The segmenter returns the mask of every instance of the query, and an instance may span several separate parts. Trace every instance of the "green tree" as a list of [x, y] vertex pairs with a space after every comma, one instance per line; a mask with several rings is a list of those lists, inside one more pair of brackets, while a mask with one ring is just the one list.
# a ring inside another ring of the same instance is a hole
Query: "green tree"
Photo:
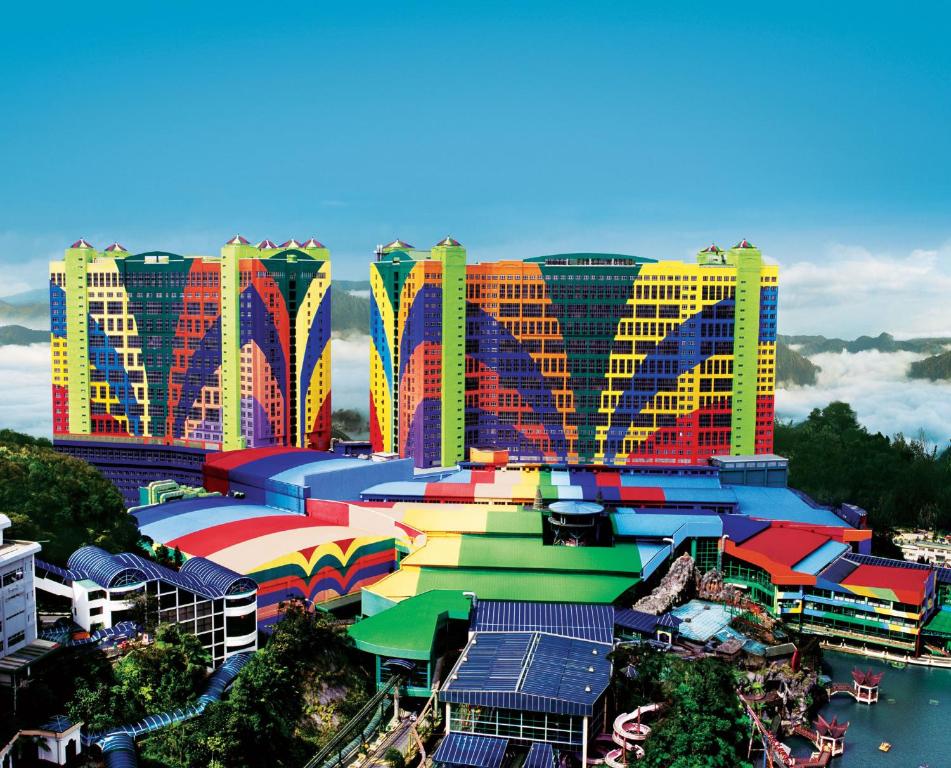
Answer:
[[298, 766], [306, 762], [366, 700], [369, 676], [359, 665], [345, 632], [326, 614], [308, 612], [300, 603], [292, 602], [282, 606], [283, 616], [264, 648], [252, 658], [237, 677], [226, 700], [209, 707], [202, 717], [150, 737], [145, 744], [146, 754], [160, 764], [174, 767], [218, 765], [254, 768], [269, 766]]
[[752, 768], [744, 756], [749, 724], [735, 691], [734, 671], [721, 660], [707, 658], [697, 661], [671, 660], [665, 682], [670, 706], [645, 743], [645, 759], [636, 763], [639, 768]]
[[173, 625], [163, 625], [158, 630], [155, 643], [132, 651], [112, 668], [104, 669], [99, 667], [77, 681], [75, 691], [67, 706], [70, 717], [75, 720], [83, 720], [91, 731], [103, 729], [152, 714], [187, 705], [197, 699], [204, 687], [210, 658], [196, 637]]
[[[891, 438], [879, 433], [872, 434], [859, 424], [855, 413], [847, 403], [834, 402], [822, 409], [814, 409], [803, 422], [796, 424], [777, 422], [775, 434], [775, 450], [790, 460], [790, 485], [805, 492], [821, 503], [835, 505], [845, 502], [855, 504], [869, 511], [869, 526], [884, 535], [893, 527], [917, 526], [921, 521], [939, 530], [951, 530], [951, 461], [948, 450], [940, 454], [936, 449], [928, 447], [922, 438], [908, 439], [901, 433]], [[885, 537], [873, 539], [873, 551], [888, 556], [895, 554]]]
[[116, 488], [88, 463], [56, 452], [47, 441], [4, 430], [0, 432], [0, 511], [11, 519], [10, 537], [43, 542], [43, 558], [63, 565], [72, 552], [84, 545], [96, 545], [113, 552], [134, 549], [139, 538], [135, 523], [125, 510], [122, 497]]

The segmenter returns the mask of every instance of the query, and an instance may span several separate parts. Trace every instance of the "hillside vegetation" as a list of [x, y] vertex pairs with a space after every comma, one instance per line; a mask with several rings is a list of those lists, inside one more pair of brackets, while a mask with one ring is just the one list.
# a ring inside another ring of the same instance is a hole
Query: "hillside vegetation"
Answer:
[[792, 349], [786, 344], [779, 342], [776, 347], [776, 385], [781, 386], [808, 386], [816, 384], [818, 371], [822, 370], [797, 351]]
[[140, 538], [133, 518], [126, 513], [123, 500], [117, 489], [90, 464], [54, 451], [49, 440], [34, 438], [8, 430], [0, 430], [0, 511], [11, 519], [10, 537], [43, 542], [42, 559], [64, 566], [70, 554], [81, 546], [92, 544], [113, 552], [132, 550]]
[[930, 449], [920, 440], [910, 440], [900, 434], [890, 438], [879, 433], [872, 434], [857, 421], [856, 414], [847, 403], [833, 402], [824, 408], [813, 410], [805, 421], [797, 424], [776, 422], [774, 451], [790, 461], [789, 485], [806, 493], [821, 503], [830, 504], [853, 503], [869, 511], [869, 526], [880, 532], [903, 526], [918, 526], [930, 529], [951, 530], [951, 450]]
[[911, 364], [908, 374], [909, 378], [924, 379], [929, 379], [934, 381], [951, 380], [951, 350]]
[[35, 343], [50, 342], [50, 332], [43, 330], [36, 330], [19, 325], [9, 325], [7, 326], [0, 326], [0, 345], [27, 345]]

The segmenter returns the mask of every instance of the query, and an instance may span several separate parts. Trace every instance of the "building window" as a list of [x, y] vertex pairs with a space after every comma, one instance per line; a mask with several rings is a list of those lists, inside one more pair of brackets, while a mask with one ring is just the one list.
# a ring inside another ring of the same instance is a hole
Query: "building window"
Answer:
[[24, 570], [21, 566], [2, 575], [2, 586], [6, 587], [15, 583], [23, 579], [24, 577]]

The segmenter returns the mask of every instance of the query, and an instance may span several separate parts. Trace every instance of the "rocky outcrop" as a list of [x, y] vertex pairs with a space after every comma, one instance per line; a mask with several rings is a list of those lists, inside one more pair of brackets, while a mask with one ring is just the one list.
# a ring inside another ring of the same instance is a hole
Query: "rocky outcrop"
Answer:
[[741, 592], [732, 585], [725, 583], [722, 573], [716, 569], [710, 569], [699, 578], [698, 594], [700, 598], [717, 602], [732, 603], [742, 596]]
[[684, 554], [672, 562], [667, 573], [661, 580], [657, 587], [648, 595], [638, 600], [633, 609], [654, 615], [658, 615], [667, 611], [691, 591], [697, 579], [697, 574], [692, 556]]

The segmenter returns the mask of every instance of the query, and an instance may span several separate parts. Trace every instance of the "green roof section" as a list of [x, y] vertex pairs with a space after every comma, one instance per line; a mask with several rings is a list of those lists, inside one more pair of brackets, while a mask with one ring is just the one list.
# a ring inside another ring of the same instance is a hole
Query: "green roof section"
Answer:
[[349, 634], [358, 649], [380, 656], [402, 658], [414, 660], [430, 660], [437, 631], [450, 619], [468, 620], [471, 604], [460, 589], [453, 590], [433, 589], [402, 601], [387, 610], [353, 624], [349, 629]]
[[[631, 574], [638, 578], [642, 570], [642, 564], [637, 544], [622, 544], [611, 547], [574, 547], [546, 545], [541, 539], [528, 539], [517, 537], [463, 535], [459, 556], [459, 567], [476, 567], [563, 571], [588, 571], [600, 574]], [[419, 554], [426, 553], [424, 548]], [[426, 565], [420, 560], [419, 565]]]
[[943, 609], [938, 611], [930, 621], [924, 627], [923, 632], [927, 634], [936, 634], [944, 636], [951, 637], [951, 610], [945, 610]]
[[460, 590], [474, 592], [479, 599], [498, 600], [611, 604], [626, 591], [637, 585], [639, 578], [598, 574], [564, 573], [524, 570], [515, 575], [509, 571], [461, 567], [457, 568], [424, 568], [420, 569], [418, 588], [422, 590]]
[[486, 513], [486, 535], [534, 535], [541, 536], [543, 532], [542, 516], [538, 514], [527, 514], [523, 512], [512, 512], [490, 511]]

